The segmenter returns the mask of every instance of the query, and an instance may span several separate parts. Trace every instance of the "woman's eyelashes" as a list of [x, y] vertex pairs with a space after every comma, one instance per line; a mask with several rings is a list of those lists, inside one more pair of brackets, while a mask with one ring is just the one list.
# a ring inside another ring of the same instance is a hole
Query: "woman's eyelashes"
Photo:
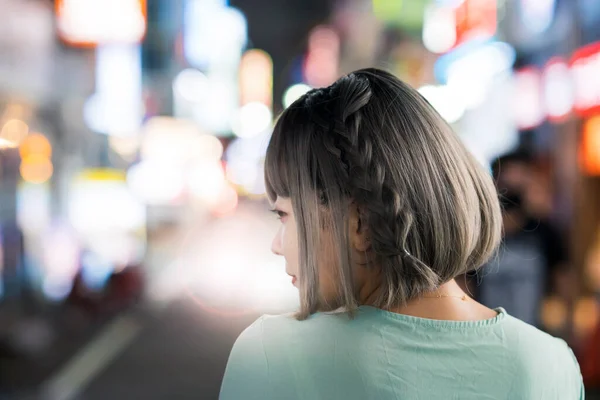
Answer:
[[276, 209], [272, 209], [271, 211], [276, 215], [278, 219], [283, 221], [287, 215], [287, 213], [283, 211]]

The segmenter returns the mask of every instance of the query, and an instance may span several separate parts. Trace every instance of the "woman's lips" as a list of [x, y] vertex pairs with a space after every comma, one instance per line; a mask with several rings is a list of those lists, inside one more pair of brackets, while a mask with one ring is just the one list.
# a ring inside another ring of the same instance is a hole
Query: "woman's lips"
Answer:
[[292, 280], [291, 282], [293, 286], [294, 284], [294, 287], [297, 281], [297, 277], [294, 275], [287, 273], [291, 278], [292, 276]]

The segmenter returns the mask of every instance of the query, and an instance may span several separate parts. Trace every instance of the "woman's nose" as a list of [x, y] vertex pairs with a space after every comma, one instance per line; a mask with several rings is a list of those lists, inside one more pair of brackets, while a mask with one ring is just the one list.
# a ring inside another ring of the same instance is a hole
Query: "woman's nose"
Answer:
[[272, 242], [271, 250], [274, 254], [279, 255], [283, 255], [282, 252], [281, 237], [281, 233], [279, 229], [278, 231], [274, 238]]

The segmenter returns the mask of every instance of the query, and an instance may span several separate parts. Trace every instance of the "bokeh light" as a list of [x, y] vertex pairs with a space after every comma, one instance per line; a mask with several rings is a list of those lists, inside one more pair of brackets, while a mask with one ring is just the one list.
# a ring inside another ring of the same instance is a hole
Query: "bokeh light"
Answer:
[[191, 192], [194, 197], [211, 205], [211, 207], [219, 203], [221, 199], [221, 195], [226, 185], [224, 169], [218, 161], [203, 161], [195, 163], [188, 173], [188, 185]]
[[2, 141], [1, 143], [3, 147], [15, 147], [19, 146], [21, 142], [25, 139], [29, 132], [29, 127], [24, 121], [17, 119], [10, 119], [4, 123], [0, 132], [0, 138]]
[[583, 172], [589, 175], [600, 175], [600, 116], [595, 116], [586, 121], [584, 125], [580, 149], [579, 160], [580, 158], [580, 165]]
[[37, 154], [34, 154], [22, 159], [20, 169], [20, 173], [23, 180], [30, 183], [43, 183], [49, 180], [52, 176], [54, 171], [52, 162], [45, 156]]
[[304, 64], [304, 76], [307, 83], [314, 87], [322, 87], [327, 86], [334, 82], [338, 76], [338, 70], [340, 46], [340, 39], [338, 34], [333, 28], [326, 26], [318, 26], [312, 30], [309, 36], [308, 48]]
[[295, 101], [312, 89], [311, 87], [305, 84], [299, 83], [300, 84], [295, 84], [286, 89], [284, 93], [283, 100], [283, 104], [285, 108], [289, 107]]
[[425, 86], [419, 89], [419, 91], [441, 115], [448, 123], [453, 123], [459, 120], [465, 114], [465, 106], [461, 101], [460, 97], [448, 86], [444, 85], [438, 86]]
[[174, 80], [173, 84], [173, 88], [176, 94], [180, 95], [181, 97], [190, 102], [195, 103], [200, 102], [206, 94], [208, 84], [208, 79], [205, 74], [204, 74], [198, 70], [189, 68], [181, 71]]
[[450, 50], [456, 43], [456, 20], [453, 8], [449, 7], [441, 7], [434, 3], [427, 8], [425, 13], [422, 37], [424, 46], [433, 53], [444, 53]]
[[24, 159], [32, 155], [35, 155], [49, 159], [51, 158], [52, 154], [52, 147], [50, 143], [46, 137], [41, 134], [35, 133], [31, 134], [24, 139], [20, 145], [19, 150], [20, 155], [22, 159]]
[[168, 204], [174, 201], [184, 192], [185, 186], [185, 180], [182, 171], [178, 168], [169, 164], [151, 161], [143, 161], [129, 168], [127, 175], [127, 184], [132, 193], [140, 200], [148, 204]]
[[253, 49], [245, 52], [241, 60], [240, 69], [240, 96], [242, 105], [254, 102], [258, 102], [266, 105], [272, 107], [273, 63], [269, 54], [262, 50], [257, 49]]
[[245, 138], [249, 138], [257, 136], [269, 129], [271, 125], [273, 117], [271, 110], [264, 103], [254, 102], [245, 105], [240, 108], [238, 117], [232, 127], [233, 131], [238, 137]]

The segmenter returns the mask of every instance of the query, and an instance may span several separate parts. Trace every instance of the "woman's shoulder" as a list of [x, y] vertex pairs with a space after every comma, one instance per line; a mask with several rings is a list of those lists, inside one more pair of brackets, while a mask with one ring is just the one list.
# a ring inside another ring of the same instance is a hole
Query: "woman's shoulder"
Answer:
[[332, 312], [334, 313], [317, 313], [304, 320], [298, 320], [294, 313], [275, 315], [265, 314], [260, 317], [240, 334], [235, 345], [241, 345], [246, 344], [254, 347], [256, 342], [260, 341], [262, 346], [266, 342], [271, 343], [275, 343], [281, 340], [288, 340], [293, 337], [310, 337], [305, 334], [316, 334], [329, 332], [346, 324], [350, 319], [346, 314]]
[[579, 366], [573, 352], [566, 342], [524, 322], [513, 317], [508, 316], [502, 329], [502, 332], [504, 336], [505, 346], [510, 349], [516, 364], [526, 367], [532, 367], [541, 370], [548, 368], [555, 369], [557, 368], [563, 371], [570, 368], [576, 375], [579, 375]]

